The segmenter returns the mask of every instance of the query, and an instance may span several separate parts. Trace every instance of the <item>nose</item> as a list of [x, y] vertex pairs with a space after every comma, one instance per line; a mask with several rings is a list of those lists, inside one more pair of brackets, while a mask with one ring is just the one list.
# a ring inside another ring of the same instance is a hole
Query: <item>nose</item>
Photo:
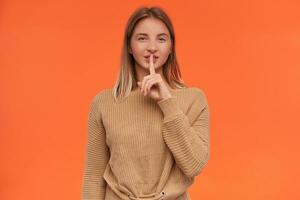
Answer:
[[149, 44], [147, 48], [149, 52], [154, 53], [157, 51], [157, 46], [156, 48], [155, 42], [149, 42]]

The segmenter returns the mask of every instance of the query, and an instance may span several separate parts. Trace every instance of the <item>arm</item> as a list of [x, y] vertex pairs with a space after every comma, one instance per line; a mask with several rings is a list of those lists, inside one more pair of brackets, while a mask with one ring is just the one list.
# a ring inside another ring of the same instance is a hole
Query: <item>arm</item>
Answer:
[[205, 95], [201, 90], [196, 88], [194, 100], [188, 109], [187, 115], [183, 113], [178, 104], [176, 96], [158, 101], [158, 103], [164, 115], [162, 130], [164, 140], [172, 153], [176, 163], [186, 176], [192, 178], [198, 175], [202, 170], [208, 161], [210, 156], [210, 136], [209, 113], [209, 109]]
[[99, 96], [96, 95], [93, 99], [90, 109], [88, 117], [88, 131], [87, 138], [86, 155], [84, 169], [82, 186], [81, 197], [82, 200], [104, 200], [105, 194], [106, 183], [103, 177], [104, 172], [109, 158], [109, 150], [106, 144], [106, 135], [105, 130], [103, 126], [101, 118], [101, 114], [99, 111], [100, 102], [99, 101]]

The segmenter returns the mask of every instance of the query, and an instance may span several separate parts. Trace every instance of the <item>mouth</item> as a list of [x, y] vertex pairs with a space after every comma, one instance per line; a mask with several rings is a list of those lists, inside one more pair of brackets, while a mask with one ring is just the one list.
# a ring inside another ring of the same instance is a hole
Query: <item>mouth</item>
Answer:
[[[147, 61], [145, 62], [149, 63], [150, 62], [150, 58], [149, 57], [144, 59]], [[157, 62], [158, 58], [154, 58], [153, 61], [155, 64]]]
[[[150, 55], [144, 56], [147, 60], [148, 59], [150, 58]], [[155, 56], [152, 58], [157, 59], [158, 59], [158, 56], [153, 55]]]
[[[145, 60], [148, 62], [150, 62], [150, 55], [146, 55], [148, 56], [144, 56]], [[153, 58], [153, 62], [156, 62], [157, 61], [159, 57], [158, 56], [154, 56]]]

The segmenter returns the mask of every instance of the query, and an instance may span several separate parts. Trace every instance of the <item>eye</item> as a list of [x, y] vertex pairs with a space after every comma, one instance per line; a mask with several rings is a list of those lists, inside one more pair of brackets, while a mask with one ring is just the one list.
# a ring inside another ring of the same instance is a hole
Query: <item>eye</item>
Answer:
[[138, 40], [142, 39], [146, 39], [144, 37], [140, 37], [139, 39], [138, 37]]
[[167, 41], [163, 38], [158, 39], [161, 41]]

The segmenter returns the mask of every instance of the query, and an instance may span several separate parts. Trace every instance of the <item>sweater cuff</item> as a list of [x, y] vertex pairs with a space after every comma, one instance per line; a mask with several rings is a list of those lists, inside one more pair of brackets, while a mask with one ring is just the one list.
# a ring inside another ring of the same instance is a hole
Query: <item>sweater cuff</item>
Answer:
[[172, 97], [158, 101], [157, 103], [160, 108], [161, 109], [163, 113], [165, 118], [177, 115], [177, 114], [181, 114], [183, 113], [179, 106], [178, 101], [177, 103], [177, 98], [176, 96], [172, 96]]

